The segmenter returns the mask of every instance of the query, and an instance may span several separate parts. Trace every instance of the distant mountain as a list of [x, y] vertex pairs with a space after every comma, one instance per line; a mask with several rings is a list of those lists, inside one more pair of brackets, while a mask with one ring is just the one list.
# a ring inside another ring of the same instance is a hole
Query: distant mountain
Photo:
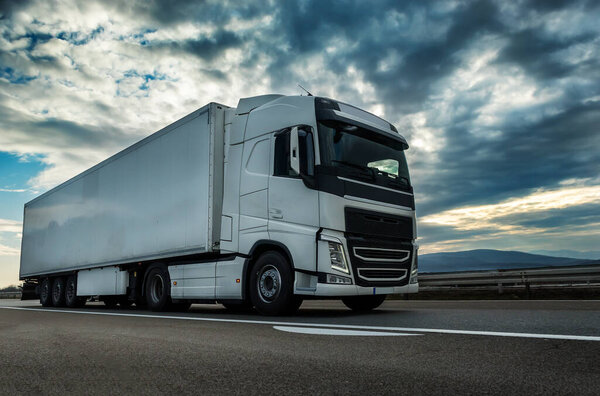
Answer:
[[540, 250], [529, 252], [535, 254], [558, 257], [572, 258], [579, 259], [583, 259], [600, 260], [600, 251], [582, 251], [566, 250]]
[[440, 272], [472, 271], [479, 270], [510, 269], [555, 266], [563, 266], [593, 264], [600, 263], [598, 260], [590, 260], [561, 257], [557, 257], [533, 254], [516, 251], [506, 251], [483, 249], [475, 250], [455, 252], [424, 254], [419, 256], [419, 272], [423, 273]]

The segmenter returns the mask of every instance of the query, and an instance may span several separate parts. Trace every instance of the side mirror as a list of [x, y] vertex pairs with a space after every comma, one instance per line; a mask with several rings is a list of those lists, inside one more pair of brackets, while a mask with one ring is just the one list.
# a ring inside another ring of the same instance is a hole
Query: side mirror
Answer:
[[300, 174], [299, 147], [299, 140], [298, 127], [292, 127], [290, 135], [290, 165], [291, 169], [295, 171], [298, 174]]

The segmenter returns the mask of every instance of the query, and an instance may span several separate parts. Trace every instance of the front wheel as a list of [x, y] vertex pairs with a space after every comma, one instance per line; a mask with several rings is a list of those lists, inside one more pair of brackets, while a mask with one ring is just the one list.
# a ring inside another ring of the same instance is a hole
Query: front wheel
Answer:
[[273, 315], [292, 314], [298, 309], [300, 300], [293, 293], [293, 286], [294, 278], [292, 269], [286, 258], [278, 252], [274, 251], [269, 251], [260, 256], [253, 267], [250, 278], [250, 296], [253, 305], [258, 312], [264, 315]]
[[356, 296], [346, 297], [341, 300], [346, 306], [354, 311], [359, 312], [365, 312], [370, 311], [380, 306], [384, 301], [387, 295], [365, 295], [361, 296]]

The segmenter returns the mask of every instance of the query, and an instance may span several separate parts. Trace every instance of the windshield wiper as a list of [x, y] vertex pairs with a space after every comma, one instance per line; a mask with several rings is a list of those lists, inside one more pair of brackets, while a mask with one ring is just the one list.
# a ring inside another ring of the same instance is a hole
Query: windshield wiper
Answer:
[[409, 186], [410, 184], [409, 179], [406, 177], [390, 173], [377, 168], [370, 168], [375, 170], [376, 174], [380, 173], [391, 179], [390, 181], [394, 183], [398, 181], [400, 181], [405, 185]]
[[374, 179], [375, 175], [374, 176], [373, 168], [341, 160], [337, 160], [333, 159], [331, 161], [339, 164], [357, 169], [368, 173], [368, 175], [371, 179]]
[[336, 160], [334, 159], [330, 161], [352, 167], [371, 173], [373, 168], [365, 166], [349, 162], [340, 160]]

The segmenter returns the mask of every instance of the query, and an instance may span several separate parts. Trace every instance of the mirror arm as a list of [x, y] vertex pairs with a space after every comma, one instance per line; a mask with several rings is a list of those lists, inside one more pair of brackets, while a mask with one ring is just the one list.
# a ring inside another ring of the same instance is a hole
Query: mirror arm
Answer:
[[290, 165], [291, 169], [295, 171], [296, 173], [300, 174], [299, 151], [299, 144], [298, 127], [296, 126], [291, 128], [290, 137]]

